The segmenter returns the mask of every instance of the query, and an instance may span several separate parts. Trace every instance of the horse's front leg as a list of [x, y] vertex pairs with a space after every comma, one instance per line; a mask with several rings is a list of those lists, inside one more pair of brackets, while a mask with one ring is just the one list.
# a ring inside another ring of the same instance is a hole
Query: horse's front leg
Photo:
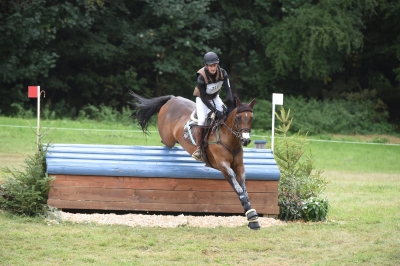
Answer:
[[245, 184], [245, 177], [244, 170], [241, 174], [239, 170], [240, 178], [239, 176], [240, 184], [237, 179], [235, 172], [231, 169], [229, 164], [225, 162], [222, 165], [221, 171], [226, 179], [232, 187], [238, 196], [244, 209], [244, 212], [249, 222], [248, 227], [251, 229], [257, 230], [261, 228], [258, 221], [258, 215], [255, 209], [252, 209], [249, 200], [248, 195]]

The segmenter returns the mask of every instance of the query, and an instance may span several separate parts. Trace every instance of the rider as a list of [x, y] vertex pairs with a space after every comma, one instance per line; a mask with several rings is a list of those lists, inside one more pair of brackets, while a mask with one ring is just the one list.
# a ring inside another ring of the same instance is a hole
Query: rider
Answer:
[[[204, 55], [204, 67], [197, 71], [197, 86], [193, 94], [196, 98], [196, 105], [198, 121], [198, 125], [200, 126], [204, 125], [207, 115], [210, 111], [214, 112], [217, 118], [219, 119], [223, 118], [224, 104], [219, 95], [220, 89], [224, 86], [226, 94], [226, 102], [233, 103], [233, 98], [230, 86], [227, 72], [219, 66], [219, 59], [216, 53], [212, 52], [209, 52]], [[195, 159], [201, 161], [200, 144], [201, 146], [201, 138], [203, 131], [203, 127], [196, 127], [196, 142], [197, 150], [191, 155]]]

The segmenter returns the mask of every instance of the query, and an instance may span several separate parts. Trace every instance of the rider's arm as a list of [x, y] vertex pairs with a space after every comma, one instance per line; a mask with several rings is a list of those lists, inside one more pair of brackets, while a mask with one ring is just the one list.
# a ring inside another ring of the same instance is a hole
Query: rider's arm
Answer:
[[233, 106], [233, 99], [232, 92], [230, 87], [229, 78], [227, 73], [224, 69], [223, 71], [224, 79], [223, 87], [225, 88], [226, 96], [226, 102], [228, 106], [232, 104]]
[[215, 112], [217, 111], [216, 109], [210, 102], [206, 97], [206, 85], [204, 79], [201, 75], [199, 75], [197, 81], [197, 86], [200, 92], [200, 97], [202, 101], [211, 111]]

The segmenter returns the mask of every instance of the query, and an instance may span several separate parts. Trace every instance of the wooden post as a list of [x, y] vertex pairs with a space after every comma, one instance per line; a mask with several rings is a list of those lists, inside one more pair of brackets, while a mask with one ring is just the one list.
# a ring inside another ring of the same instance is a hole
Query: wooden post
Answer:
[[266, 145], [267, 141], [265, 140], [255, 140], [254, 145], [255, 143], [255, 148], [258, 149], [266, 149]]

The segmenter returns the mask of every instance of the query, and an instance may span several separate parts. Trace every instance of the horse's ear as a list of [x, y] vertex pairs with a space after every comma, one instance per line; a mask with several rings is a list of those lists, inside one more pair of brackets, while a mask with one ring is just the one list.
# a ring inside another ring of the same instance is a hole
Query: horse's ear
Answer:
[[251, 108], [252, 110], [253, 108], [253, 107], [256, 101], [255, 97], [249, 104], [249, 105]]
[[236, 98], [236, 107], [237, 107], [241, 105], [242, 105], [242, 104], [239, 98], [237, 96]]

